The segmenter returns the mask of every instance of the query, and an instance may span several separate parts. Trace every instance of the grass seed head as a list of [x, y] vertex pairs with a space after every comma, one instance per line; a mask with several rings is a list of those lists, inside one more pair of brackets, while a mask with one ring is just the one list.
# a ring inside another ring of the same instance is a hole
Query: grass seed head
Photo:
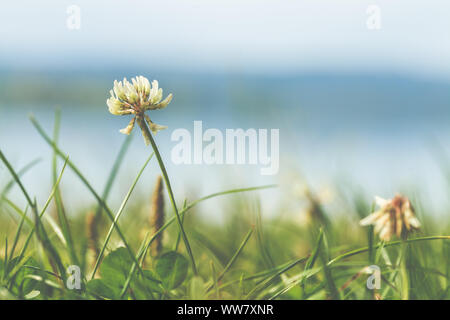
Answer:
[[[150, 223], [153, 229], [153, 233], [155, 233], [163, 226], [165, 222], [164, 209], [163, 182], [162, 177], [158, 176], [153, 193], [152, 198], [151, 210], [150, 219]], [[163, 232], [160, 232], [153, 242], [152, 247], [152, 253], [155, 257], [161, 253], [162, 249]]]
[[95, 256], [98, 256], [99, 252], [98, 241], [98, 220], [94, 212], [89, 212], [86, 217], [86, 231], [88, 239], [89, 248], [95, 253]]

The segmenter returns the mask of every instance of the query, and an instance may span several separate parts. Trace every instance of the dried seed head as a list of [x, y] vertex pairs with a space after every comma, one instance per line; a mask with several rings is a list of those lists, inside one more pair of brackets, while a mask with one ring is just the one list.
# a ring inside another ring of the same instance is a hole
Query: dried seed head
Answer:
[[88, 239], [88, 245], [91, 250], [95, 253], [95, 256], [98, 256], [99, 252], [98, 243], [98, 220], [94, 212], [93, 213], [92, 211], [87, 214], [86, 219], [86, 231]]
[[322, 226], [326, 229], [329, 225], [329, 221], [327, 215], [323, 209], [321, 201], [318, 198], [310, 189], [306, 189], [305, 196], [308, 202], [307, 212], [307, 220], [310, 225]]
[[[163, 184], [162, 176], [158, 176], [153, 193], [152, 198], [151, 210], [150, 219], [150, 224], [153, 230], [153, 235], [163, 226], [165, 221], [164, 212], [164, 207]], [[161, 232], [156, 237], [152, 244], [152, 255], [156, 256], [160, 254], [162, 250], [163, 233]]]
[[374, 225], [375, 227], [374, 231], [379, 234], [380, 239], [388, 241], [395, 235], [400, 238], [406, 239], [409, 233], [420, 228], [420, 223], [415, 216], [414, 210], [408, 198], [398, 194], [392, 200], [386, 200], [379, 197], [375, 197], [376, 204], [381, 208], [360, 221], [360, 225], [365, 226], [370, 225]]

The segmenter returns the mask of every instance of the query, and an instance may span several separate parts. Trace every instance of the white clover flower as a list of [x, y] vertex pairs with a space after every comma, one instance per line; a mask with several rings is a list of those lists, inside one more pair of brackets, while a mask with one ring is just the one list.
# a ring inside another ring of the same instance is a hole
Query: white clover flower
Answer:
[[125, 78], [121, 81], [115, 80], [113, 90], [110, 91], [111, 96], [106, 102], [110, 112], [114, 115], [134, 115], [127, 127], [119, 131], [124, 134], [130, 134], [133, 129], [136, 122], [139, 126], [143, 134], [146, 145], [150, 143], [148, 127], [154, 134], [168, 127], [154, 124], [145, 112], [149, 110], [163, 109], [172, 101], [172, 94], [170, 94], [162, 101], [163, 91], [158, 85], [158, 81], [154, 80], [150, 83], [148, 79], [142, 76], [138, 76], [131, 79], [131, 83]]
[[409, 233], [420, 228], [420, 223], [416, 217], [415, 218], [414, 210], [408, 198], [401, 195], [396, 195], [393, 199], [387, 200], [375, 196], [375, 201], [379, 208], [379, 209], [360, 221], [360, 225], [364, 226], [373, 225], [375, 226], [374, 230], [382, 240], [389, 241], [393, 235], [406, 239]]

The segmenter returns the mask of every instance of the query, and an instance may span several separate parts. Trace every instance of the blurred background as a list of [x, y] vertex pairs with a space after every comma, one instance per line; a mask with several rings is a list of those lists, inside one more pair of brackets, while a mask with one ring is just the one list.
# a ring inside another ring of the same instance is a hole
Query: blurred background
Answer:
[[[281, 185], [278, 191], [263, 191], [264, 215], [275, 211], [285, 197], [294, 197], [296, 187], [306, 182], [316, 190], [332, 190], [335, 186], [364, 193], [369, 203], [374, 195], [391, 198], [395, 192], [420, 193], [432, 213], [441, 214], [448, 197], [438, 155], [449, 150], [450, 142], [450, 41], [448, 37], [450, 3], [446, 1], [385, 0], [369, 1], [360, 0], [262, 1], [251, 0], [87, 1], [2, 1], [0, 10], [0, 148], [18, 169], [37, 158], [43, 160], [23, 177], [24, 183], [41, 204], [51, 190], [51, 150], [29, 122], [27, 115], [32, 112], [51, 135], [55, 108], [62, 111], [60, 145], [98, 191], [102, 189], [124, 137], [118, 130], [126, 126], [129, 119], [110, 115], [105, 104], [114, 80], [139, 75], [158, 80], [165, 93], [174, 93], [174, 100], [164, 111], [155, 111], [150, 115], [155, 122], [170, 127], [156, 136], [179, 202], [185, 195], [191, 199], [216, 191], [274, 183]], [[179, 127], [193, 131], [193, 120], [202, 120], [204, 128], [280, 128], [280, 172], [274, 176], [260, 176], [259, 166], [205, 165], [172, 165], [169, 152], [176, 142], [170, 141], [171, 132]], [[133, 141], [113, 190], [112, 203], [119, 204], [151, 150], [145, 146], [139, 132], [135, 129]], [[69, 213], [93, 204], [95, 200], [68, 169], [61, 183]], [[149, 197], [159, 168], [153, 161], [141, 180], [133, 197]], [[380, 27], [372, 30], [367, 24], [373, 12], [367, 9], [374, 4], [379, 9]], [[0, 182], [3, 186], [10, 178], [5, 168], [0, 166]], [[214, 200], [203, 206], [216, 209], [222, 200]], [[11, 198], [20, 200], [22, 196], [15, 188]], [[79, 26], [72, 18], [79, 8]]]

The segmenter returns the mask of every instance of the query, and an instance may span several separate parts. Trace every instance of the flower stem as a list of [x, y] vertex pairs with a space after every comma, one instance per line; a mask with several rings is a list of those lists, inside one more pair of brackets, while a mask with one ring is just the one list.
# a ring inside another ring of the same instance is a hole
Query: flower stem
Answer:
[[[388, 247], [398, 245], [404, 243], [402, 242], [410, 243], [418, 241], [439, 240], [450, 240], [450, 235], [448, 236], [432, 236], [417, 238], [398, 241], [394, 241], [382, 244], [383, 243], [380, 243], [374, 246], [373, 245], [373, 249], [377, 249], [378, 248], [382, 245], [385, 247]], [[355, 255], [369, 251], [369, 247], [366, 247], [354, 250], [353, 250], [340, 255], [329, 261], [328, 264], [329, 265], [336, 263], [336, 262], [349, 257]]]
[[155, 154], [163, 176], [167, 189], [171, 203], [173, 209], [175, 213], [180, 230], [186, 249], [188, 252], [191, 261], [194, 274], [197, 275], [197, 270], [194, 257], [188, 239], [184, 230], [183, 226], [176, 204], [173, 193], [168, 176], [164, 163], [162, 160], [160, 153], [156, 144], [150, 131], [145, 123], [143, 124], [146, 126], [141, 126], [141, 130], [142, 129], [146, 131], [146, 137], [148, 137], [151, 145]]
[[404, 240], [401, 245], [401, 253], [400, 251], [401, 257], [400, 270], [401, 274], [402, 294], [402, 300], [409, 300], [409, 282], [407, 266], [407, 257], [408, 243]]
[[[142, 134], [144, 138], [144, 141], [147, 146], [150, 144], [151, 135], [143, 116], [136, 115], [136, 120], [141, 130]], [[154, 147], [153, 149], [155, 149]]]

